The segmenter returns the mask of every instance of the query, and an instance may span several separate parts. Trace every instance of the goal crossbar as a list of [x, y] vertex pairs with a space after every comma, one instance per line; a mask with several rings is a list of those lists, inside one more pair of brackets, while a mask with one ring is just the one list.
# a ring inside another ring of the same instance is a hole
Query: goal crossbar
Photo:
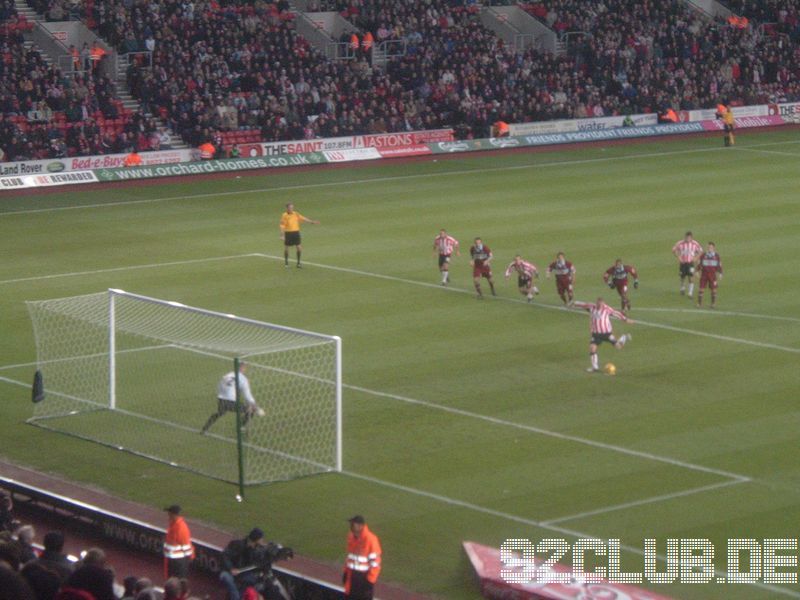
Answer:
[[[28, 422], [220, 479], [243, 485], [290, 479], [319, 472], [342, 470], [342, 371], [341, 338], [114, 289], [102, 293], [26, 303], [32, 320], [37, 350], [37, 366], [44, 376], [46, 399], [34, 405], [34, 414]], [[226, 374], [235, 376], [235, 399], [222, 389]], [[237, 447], [237, 456], [229, 456], [231, 445]], [[236, 419], [224, 416], [228, 411], [236, 413]]]

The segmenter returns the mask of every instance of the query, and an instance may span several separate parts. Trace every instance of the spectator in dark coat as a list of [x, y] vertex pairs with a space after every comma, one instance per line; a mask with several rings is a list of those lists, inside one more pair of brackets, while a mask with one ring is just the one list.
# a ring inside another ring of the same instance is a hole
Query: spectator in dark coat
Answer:
[[21, 572], [24, 577], [36, 595], [37, 600], [53, 600], [62, 583], [57, 573], [46, 568], [36, 561], [32, 561], [25, 565]]
[[58, 574], [62, 582], [67, 580], [74, 571], [75, 566], [63, 552], [64, 543], [65, 541], [64, 536], [61, 532], [53, 531], [46, 534], [43, 541], [44, 549], [37, 562], [46, 568]]
[[97, 548], [91, 548], [86, 554], [77, 568], [67, 581], [67, 586], [87, 591], [94, 595], [95, 600], [117, 600], [113, 587], [114, 581], [114, 574], [112, 570], [106, 567], [106, 557], [104, 552]]

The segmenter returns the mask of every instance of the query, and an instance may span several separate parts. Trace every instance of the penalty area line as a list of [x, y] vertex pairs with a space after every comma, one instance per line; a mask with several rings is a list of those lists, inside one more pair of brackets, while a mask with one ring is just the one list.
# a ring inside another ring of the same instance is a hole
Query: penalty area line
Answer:
[[72, 277], [118, 272], [184, 265], [218, 261], [234, 260], [249, 257], [261, 256], [252, 252], [245, 254], [222, 256], [194, 259], [124, 266], [82, 271], [70, 272], [10, 279], [0, 280], [0, 285]]
[[[505, 520], [558, 533], [572, 538], [593, 539], [602, 539], [597, 535], [523, 517], [432, 492], [345, 470], [340, 474], [386, 488], [429, 499], [446, 505], [464, 509]], [[800, 592], [774, 585], [756, 582], [746, 584], [772, 593], [795, 598], [800, 598]], [[644, 551], [640, 548], [621, 543], [620, 548], [638, 556], [644, 556]], [[726, 577], [727, 573], [715, 568], [715, 574], [719, 577]], [[667, 557], [659, 553], [656, 557], [663, 563], [667, 563]], [[729, 485], [742, 482], [725, 482]]]
[[751, 480], [745, 479], [730, 480], [660, 495], [650, 497], [573, 514], [547, 520], [540, 523], [543, 525], [552, 525], [565, 522], [609, 513], [636, 507], [667, 501], [674, 499], [685, 497], [731, 486], [749, 482]]
[[793, 317], [734, 311], [714, 310], [712, 313], [699, 308], [667, 308], [645, 307], [637, 307], [636, 312], [652, 312], [677, 313], [711, 315], [742, 317], [747, 318], [782, 321], [800, 323], [800, 318]]
[[[692, 329], [636, 319], [632, 319], [635, 324], [648, 327], [667, 330], [734, 343], [793, 353], [800, 354], [800, 348], [796, 348], [769, 343], [700, 331]], [[442, 290], [451, 293], [474, 294], [471, 290], [452, 287], [446, 287], [436, 284], [354, 269], [306, 261], [305, 264], [325, 269], [357, 275]], [[536, 308], [562, 311], [577, 314], [583, 313], [563, 306], [534, 302], [529, 305]], [[519, 299], [496, 296], [493, 300], [508, 302], [518, 304], [529, 304], [523, 300]], [[284, 260], [283, 257], [261, 253], [255, 253], [255, 255], [272, 260]], [[713, 311], [707, 314], [715, 314]]]
[[752, 481], [747, 476], [650, 453], [555, 431], [549, 430], [534, 426], [506, 420], [457, 408], [386, 392], [379, 391], [343, 383], [344, 388], [376, 396], [425, 407], [430, 409], [488, 422], [496, 425], [503, 426], [558, 439], [631, 456], [699, 472], [720, 476], [738, 482]]

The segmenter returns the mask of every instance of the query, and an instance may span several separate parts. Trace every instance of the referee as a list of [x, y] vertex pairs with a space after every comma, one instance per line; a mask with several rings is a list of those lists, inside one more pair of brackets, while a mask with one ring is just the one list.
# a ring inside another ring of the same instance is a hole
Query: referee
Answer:
[[[232, 370], [221, 378], [217, 386], [217, 397], [218, 407], [216, 412], [209, 416], [201, 431], [203, 435], [221, 416], [228, 412], [234, 412], [236, 408], [236, 379], [235, 374]], [[251, 391], [249, 381], [245, 374], [246, 364], [240, 362], [238, 379], [239, 385], [239, 392], [244, 401], [242, 404], [243, 426], [247, 424], [254, 413], [264, 417], [264, 411], [256, 403]]]
[[286, 211], [282, 214], [280, 222], [281, 239], [284, 241], [284, 251], [285, 267], [289, 267], [289, 249], [292, 245], [296, 247], [296, 252], [297, 268], [301, 268], [301, 256], [302, 248], [301, 243], [300, 226], [301, 222], [315, 224], [319, 224], [319, 221], [307, 218], [294, 210], [294, 206], [291, 202], [286, 204]]

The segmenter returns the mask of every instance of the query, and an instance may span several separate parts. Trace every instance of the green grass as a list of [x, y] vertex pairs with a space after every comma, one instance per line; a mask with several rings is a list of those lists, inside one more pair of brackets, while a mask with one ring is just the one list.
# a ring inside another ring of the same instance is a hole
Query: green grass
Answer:
[[[642, 548], [644, 538], [690, 537], [709, 538], [717, 544], [717, 566], [723, 568], [726, 538], [793, 538], [800, 515], [800, 464], [796, 459], [800, 413], [796, 400], [800, 328], [798, 267], [800, 262], [800, 141], [793, 130], [739, 136], [736, 149], [721, 149], [721, 139], [697, 137], [658, 143], [499, 156], [487, 154], [413, 164], [388, 163], [331, 171], [308, 171], [197, 182], [165, 182], [103, 191], [88, 189], [21, 198], [0, 196], [0, 311], [4, 336], [0, 347], [3, 456], [153, 506], [180, 501], [188, 515], [243, 532], [259, 523], [270, 536], [318, 559], [338, 564], [342, 557], [345, 517], [363, 512], [384, 542], [384, 578], [444, 598], [474, 598], [478, 594], [460, 541], [472, 540], [498, 547], [504, 539], [590, 534]], [[27, 388], [33, 368], [11, 366], [36, 360], [34, 342], [24, 302], [102, 291], [110, 287], [343, 337], [344, 351], [345, 474], [329, 474], [249, 488], [246, 503], [235, 503], [236, 487], [25, 424], [32, 412]], [[617, 332], [632, 332], [635, 340], [620, 353], [603, 346], [600, 361], [615, 361], [617, 377], [587, 375], [588, 317], [559, 309], [553, 282], [541, 281], [542, 294], [533, 306], [526, 304], [501, 271], [517, 251], [543, 269], [562, 248], [577, 266], [577, 297], [588, 300], [613, 293], [602, 285], [601, 274], [618, 256], [640, 269], [641, 289], [633, 293], [633, 325], [617, 324]], [[696, 310], [678, 291], [677, 267], [669, 249], [690, 228], [702, 242], [715, 241], [725, 264], [718, 311]], [[283, 206], [289, 200], [322, 225], [304, 227], [306, 269], [283, 268], [277, 222]], [[691, 599], [759, 599], [800, 596], [800, 586], [652, 586], [662, 594]], [[494, 250], [499, 298], [475, 301], [465, 252], [477, 234]], [[430, 247], [440, 226], [461, 240], [462, 256], [453, 261], [451, 288], [441, 290]], [[606, 508], [732, 481], [728, 472], [751, 480], [612, 511]], [[641, 555], [623, 551], [623, 570], [641, 571]]]

